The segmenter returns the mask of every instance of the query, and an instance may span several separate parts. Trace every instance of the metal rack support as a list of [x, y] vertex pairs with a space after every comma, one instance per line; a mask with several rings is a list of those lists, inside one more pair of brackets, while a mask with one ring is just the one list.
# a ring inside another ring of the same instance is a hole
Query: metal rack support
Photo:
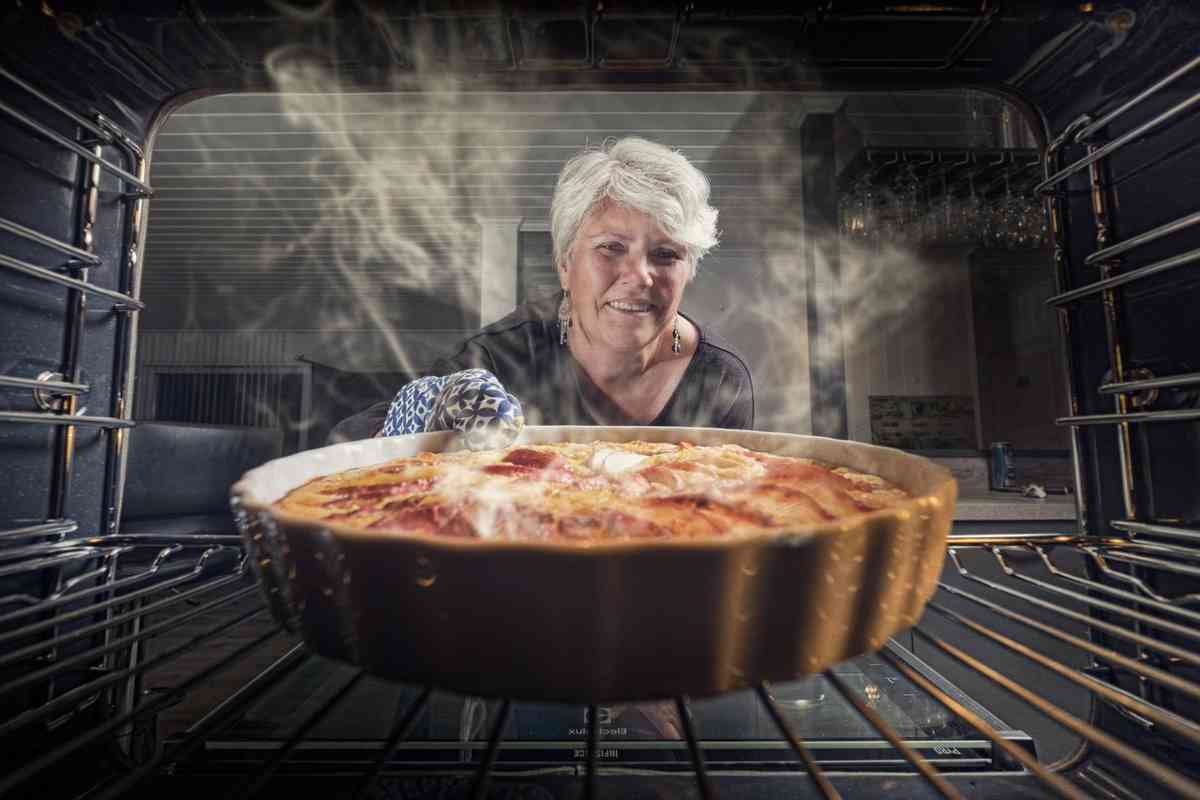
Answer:
[[1088, 800], [1087, 795], [1064, 778], [1049, 769], [1023, 748], [1013, 744], [973, 711], [939, 687], [888, 650], [884, 649], [880, 652], [884, 659], [907, 679], [912, 682], [973, 728], [981, 733], [1006, 755], [1032, 773], [1059, 797], [1069, 800]]
[[433, 693], [432, 687], [426, 686], [418, 697], [410, 704], [389, 735], [379, 757], [375, 761], [370, 769], [363, 777], [352, 796], [353, 800], [364, 800], [384, 767], [394, 756], [402, 743], [407, 739], [418, 720], [425, 711]]
[[492, 770], [496, 762], [505, 727], [507, 726], [511, 710], [512, 700], [506, 699], [502, 701], [480, 765], [476, 773], [468, 796], [473, 800], [483, 800], [487, 792], [491, 777]]
[[912, 629], [920, 638], [979, 673], [1067, 729], [1091, 743], [1111, 753], [1181, 797], [1200, 798], [1200, 785], [1181, 775], [1160, 762], [1125, 744], [1111, 735], [1075, 717], [1036, 693], [954, 645], [924, 631], [920, 627]]
[[279, 681], [299, 668], [311, 658], [302, 644], [298, 644], [257, 675], [186, 731], [186, 738], [162, 752], [122, 777], [88, 795], [86, 800], [115, 800], [126, 795], [128, 791], [154, 772], [165, 762], [169, 764], [182, 759], [204, 744], [206, 737], [217, 733], [235, 723], [256, 699], [264, 695]]
[[865, 719], [896, 749], [899, 754], [947, 800], [961, 800], [961, 794], [918, 752], [905, 742], [890, 724], [873, 708], [869, 705], [839, 676], [832, 670], [827, 670], [822, 674], [854, 708]]
[[768, 684], [764, 682], [756, 687], [757, 695], [768, 712], [777, 728], [801, 761], [821, 796], [827, 800], [840, 800], [841, 796], [805, 745], [797, 736], [788, 723], [774, 698], [770, 693]]
[[365, 672], [359, 671], [305, 720], [279, 749], [274, 754], [257, 776], [243, 791], [235, 791], [230, 798], [251, 798], [263, 789], [279, 768], [295, 749], [321, 721], [325, 719], [359, 684], [365, 676]]
[[695, 731], [693, 718], [686, 697], [678, 697], [675, 702], [676, 710], [680, 720], [702, 800], [715, 800], [715, 791], [709, 777], [704, 757]]

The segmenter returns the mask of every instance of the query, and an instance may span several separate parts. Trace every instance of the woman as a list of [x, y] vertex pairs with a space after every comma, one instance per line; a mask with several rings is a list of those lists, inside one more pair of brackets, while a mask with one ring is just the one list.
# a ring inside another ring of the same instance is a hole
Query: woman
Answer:
[[699, 260], [716, 244], [716, 210], [708, 205], [709, 181], [683, 155], [641, 138], [627, 138], [576, 154], [561, 171], [551, 206], [551, 237], [562, 292], [557, 298], [528, 303], [465, 341], [454, 354], [434, 364], [434, 375], [403, 387], [383, 418], [381, 405], [339, 425], [333, 436], [339, 439], [453, 428], [463, 430], [474, 447], [496, 442], [488, 433], [502, 432], [500, 440], [509, 440], [522, 424], [651, 425], [751, 428], [755, 409], [751, 378], [745, 363], [732, 349], [678, 310], [686, 286], [695, 275]]

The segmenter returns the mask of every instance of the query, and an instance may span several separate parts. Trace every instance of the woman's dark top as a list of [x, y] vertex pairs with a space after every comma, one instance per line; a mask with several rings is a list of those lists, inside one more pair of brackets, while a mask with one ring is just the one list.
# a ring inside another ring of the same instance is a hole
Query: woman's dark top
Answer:
[[[527, 424], [566, 425], [627, 425], [636, 424], [598, 390], [565, 346], [560, 345], [557, 317], [558, 295], [528, 303], [464, 341], [451, 356], [437, 360], [429, 374], [444, 375], [468, 368], [484, 368], [494, 373], [507, 390], [521, 401]], [[746, 364], [728, 345], [696, 325], [701, 340], [675, 391], [651, 425], [748, 429], [754, 425], [754, 404], [752, 380]], [[340, 423], [329, 436], [332, 442], [369, 438], [381, 428], [391, 399]]]

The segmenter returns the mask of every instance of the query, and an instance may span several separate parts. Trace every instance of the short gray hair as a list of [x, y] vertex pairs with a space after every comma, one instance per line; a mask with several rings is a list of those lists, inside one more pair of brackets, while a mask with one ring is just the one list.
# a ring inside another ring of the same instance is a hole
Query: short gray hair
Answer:
[[638, 137], [628, 137], [618, 140], [608, 139], [599, 148], [589, 148], [571, 158], [560, 172], [551, 205], [550, 220], [555, 265], [563, 263], [587, 215], [605, 200], [642, 212], [655, 219], [667, 235], [682, 244], [693, 276], [698, 262], [719, 241], [716, 226], [718, 212], [708, 204], [710, 188], [707, 177], [681, 154], [665, 146]]

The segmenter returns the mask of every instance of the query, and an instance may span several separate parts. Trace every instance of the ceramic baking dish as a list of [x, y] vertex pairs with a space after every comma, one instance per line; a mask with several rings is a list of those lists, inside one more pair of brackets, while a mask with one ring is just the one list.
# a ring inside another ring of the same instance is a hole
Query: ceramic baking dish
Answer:
[[941, 571], [958, 487], [948, 471], [928, 460], [900, 451], [852, 442], [791, 434], [692, 428], [527, 427], [519, 442], [685, 440], [698, 444], [736, 443], [752, 449], [806, 457], [881, 476], [907, 489], [915, 497], [895, 508], [752, 538], [666, 541], [620, 541], [592, 544], [453, 539], [360, 530], [279, 513], [270, 504], [312, 478], [422, 452], [455, 448], [456, 437], [441, 432], [346, 443], [277, 459], [247, 473], [232, 489], [233, 508], [261, 586], [276, 618], [322, 656], [355, 664], [376, 676], [482, 696], [600, 703], [715, 694], [765, 680], [780, 681], [805, 675], [882, 646], [888, 637], [916, 623]]

